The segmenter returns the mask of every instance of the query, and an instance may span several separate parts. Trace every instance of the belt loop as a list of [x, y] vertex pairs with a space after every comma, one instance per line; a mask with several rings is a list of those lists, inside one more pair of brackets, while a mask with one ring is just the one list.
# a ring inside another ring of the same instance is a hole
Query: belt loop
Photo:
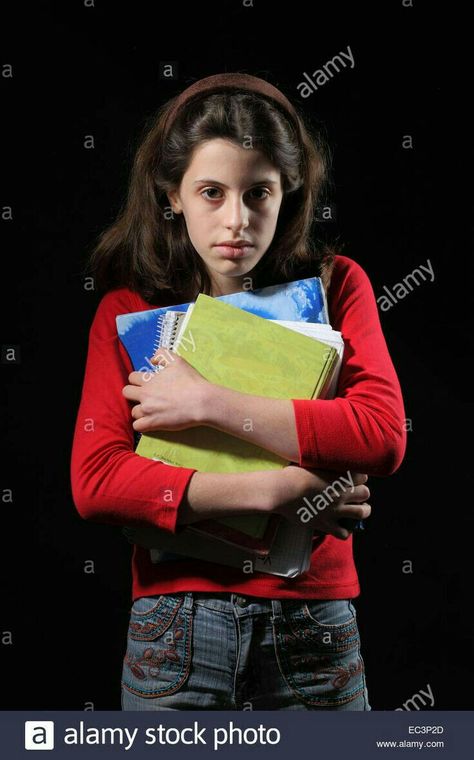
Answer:
[[274, 619], [283, 617], [282, 609], [282, 605], [280, 599], [271, 599], [272, 609], [273, 613], [273, 617]]
[[191, 591], [187, 591], [189, 592], [184, 592], [184, 605], [183, 605], [186, 610], [189, 610], [193, 608], [193, 592]]

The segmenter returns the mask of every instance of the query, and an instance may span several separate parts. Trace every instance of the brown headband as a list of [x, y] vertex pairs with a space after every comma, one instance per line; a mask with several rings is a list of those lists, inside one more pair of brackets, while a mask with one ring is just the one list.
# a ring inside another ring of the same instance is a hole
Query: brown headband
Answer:
[[256, 76], [234, 72], [212, 75], [197, 81], [188, 87], [179, 95], [168, 114], [163, 129], [163, 136], [165, 137], [183, 104], [187, 102], [195, 96], [205, 93], [207, 95], [225, 89], [232, 89], [247, 90], [263, 94], [279, 103], [283, 108], [292, 121], [298, 135], [299, 133], [299, 119], [295, 108], [282, 92], [270, 83]]

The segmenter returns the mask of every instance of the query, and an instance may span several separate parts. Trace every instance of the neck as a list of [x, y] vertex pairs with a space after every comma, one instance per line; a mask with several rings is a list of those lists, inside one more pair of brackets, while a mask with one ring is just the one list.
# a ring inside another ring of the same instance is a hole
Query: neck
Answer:
[[213, 279], [211, 286], [211, 297], [226, 295], [243, 291], [243, 277], [241, 278], [228, 278], [227, 280], [216, 282]]

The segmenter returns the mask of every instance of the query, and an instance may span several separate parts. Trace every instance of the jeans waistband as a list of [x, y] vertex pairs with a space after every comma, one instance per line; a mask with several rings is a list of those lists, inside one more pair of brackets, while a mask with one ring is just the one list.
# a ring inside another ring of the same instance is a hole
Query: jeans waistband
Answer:
[[243, 612], [246, 608], [253, 613], [260, 612], [272, 612], [276, 618], [282, 616], [282, 605], [289, 606], [301, 604], [302, 600], [294, 599], [283, 600], [245, 595], [232, 592], [206, 592], [192, 591], [190, 592], [184, 592], [185, 596], [195, 603], [206, 607], [210, 609], [224, 611], [231, 611], [235, 609]]

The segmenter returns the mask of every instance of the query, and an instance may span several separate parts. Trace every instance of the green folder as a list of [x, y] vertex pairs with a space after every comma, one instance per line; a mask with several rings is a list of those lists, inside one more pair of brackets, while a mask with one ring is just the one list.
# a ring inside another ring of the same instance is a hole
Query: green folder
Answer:
[[[200, 293], [183, 321], [173, 349], [209, 381], [248, 394], [284, 399], [301, 398], [313, 399], [324, 395], [337, 362], [337, 350], [327, 344], [222, 301]], [[231, 472], [279, 469], [288, 465], [288, 461], [267, 450], [234, 436], [207, 426], [199, 426], [177, 431], [159, 431], [143, 434], [136, 449], [137, 454], [173, 465], [192, 468], [205, 472]], [[222, 518], [218, 521], [256, 537], [262, 537], [268, 521], [268, 515], [253, 515]], [[251, 425], [251, 419], [243, 419], [242, 425]]]

